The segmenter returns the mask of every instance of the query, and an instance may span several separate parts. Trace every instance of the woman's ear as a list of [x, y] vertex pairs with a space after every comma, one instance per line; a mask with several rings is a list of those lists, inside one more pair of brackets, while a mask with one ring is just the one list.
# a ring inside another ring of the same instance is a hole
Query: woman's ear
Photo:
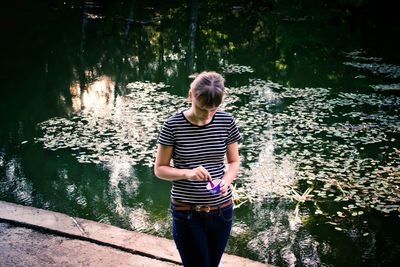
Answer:
[[192, 97], [193, 97], [191, 88], [188, 92], [188, 100], [191, 101], [192, 101]]

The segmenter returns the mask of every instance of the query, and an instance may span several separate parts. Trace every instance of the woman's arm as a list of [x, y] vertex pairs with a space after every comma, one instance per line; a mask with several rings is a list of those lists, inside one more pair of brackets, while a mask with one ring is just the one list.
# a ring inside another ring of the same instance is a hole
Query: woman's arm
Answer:
[[227, 162], [228, 166], [222, 179], [221, 188], [221, 194], [224, 195], [226, 194], [229, 187], [231, 183], [235, 180], [240, 167], [240, 158], [238, 148], [238, 144], [239, 143], [235, 142], [230, 144], [227, 147], [227, 154], [226, 152]]
[[194, 169], [178, 169], [170, 166], [170, 163], [172, 156], [174, 146], [168, 146], [159, 144], [157, 150], [155, 162], [154, 173], [158, 178], [171, 181], [176, 180], [186, 179], [195, 180], [206, 180], [211, 177], [207, 170], [204, 167], [200, 166]]

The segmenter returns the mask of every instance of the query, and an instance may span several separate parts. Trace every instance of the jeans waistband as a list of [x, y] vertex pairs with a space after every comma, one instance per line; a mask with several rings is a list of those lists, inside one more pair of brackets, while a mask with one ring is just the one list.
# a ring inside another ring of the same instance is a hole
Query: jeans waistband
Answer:
[[172, 198], [171, 200], [172, 208], [175, 211], [191, 211], [202, 212], [206, 212], [206, 213], [219, 210], [233, 204], [232, 198], [227, 201], [219, 205], [212, 206], [202, 205], [192, 205], [184, 203], [177, 201]]

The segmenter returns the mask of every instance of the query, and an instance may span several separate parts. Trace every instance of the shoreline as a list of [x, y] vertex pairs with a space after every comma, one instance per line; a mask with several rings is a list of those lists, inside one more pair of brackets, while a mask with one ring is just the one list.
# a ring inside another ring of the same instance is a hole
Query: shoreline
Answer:
[[[69, 216], [65, 214], [12, 203], [0, 201], [0, 222], [4, 222], [9, 224], [14, 227], [22, 227], [38, 231], [45, 235], [61, 237], [74, 240], [83, 241], [87, 244], [92, 244], [99, 245], [103, 247], [143, 257], [146, 259], [158, 261], [160, 264], [165, 263], [166, 266], [171, 265], [182, 265], [178, 252], [173, 241], [168, 239], [154, 236], [147, 234], [127, 230], [110, 225], [80, 218]], [[273, 266], [245, 258], [224, 253], [220, 266], [239, 266], [244, 267]]]

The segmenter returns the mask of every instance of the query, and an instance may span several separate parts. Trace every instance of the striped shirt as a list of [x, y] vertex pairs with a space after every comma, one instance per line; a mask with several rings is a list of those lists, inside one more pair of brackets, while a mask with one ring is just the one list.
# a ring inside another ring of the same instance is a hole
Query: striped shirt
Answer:
[[[192, 169], [201, 166], [207, 169], [213, 179], [222, 178], [224, 174], [225, 165], [224, 160], [228, 144], [236, 142], [241, 138], [233, 117], [228, 113], [217, 111], [213, 117], [210, 123], [200, 126], [192, 124], [184, 115], [183, 112], [177, 113], [172, 116], [164, 122], [158, 139], [158, 143], [164, 145], [174, 147], [172, 155], [173, 167], [181, 169]], [[222, 197], [219, 194], [213, 195], [206, 189], [207, 181], [194, 181], [185, 179], [173, 181], [171, 193], [171, 197], [176, 200], [182, 202], [199, 205], [207, 205], [212, 206], [221, 204], [229, 200], [233, 196], [230, 187], [227, 195]]]

